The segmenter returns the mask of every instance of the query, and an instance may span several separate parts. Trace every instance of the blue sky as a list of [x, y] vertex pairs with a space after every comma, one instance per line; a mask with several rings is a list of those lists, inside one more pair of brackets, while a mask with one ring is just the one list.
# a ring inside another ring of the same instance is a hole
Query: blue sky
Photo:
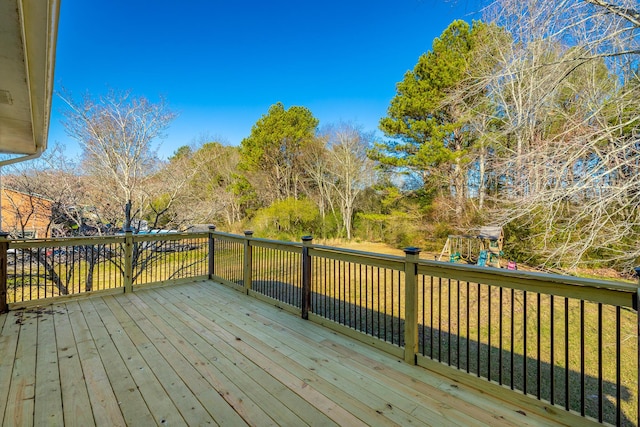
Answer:
[[[455, 19], [471, 20], [478, 7], [476, 1], [393, 0], [298, 2], [290, 1], [205, 1], [65, 0], [61, 2], [54, 89], [63, 87], [78, 98], [87, 92], [95, 96], [106, 93], [110, 89], [129, 90], [156, 101], [161, 94], [179, 114], [160, 143], [159, 155], [166, 159], [180, 146], [191, 143], [205, 134], [235, 146], [250, 133], [252, 125], [277, 101], [286, 106], [299, 105], [309, 108], [322, 125], [343, 121], [359, 124], [367, 131], [374, 131], [395, 93], [395, 85], [416, 62], [420, 54], [430, 49], [433, 40]], [[79, 153], [76, 143], [66, 135], [60, 122], [62, 102], [54, 96], [48, 144], [62, 143], [70, 156]]]

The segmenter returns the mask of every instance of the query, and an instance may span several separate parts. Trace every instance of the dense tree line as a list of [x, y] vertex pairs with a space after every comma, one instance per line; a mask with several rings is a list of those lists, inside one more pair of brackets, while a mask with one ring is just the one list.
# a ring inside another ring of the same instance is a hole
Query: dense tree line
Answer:
[[178, 149], [167, 161], [158, 160], [153, 145], [176, 115], [163, 100], [157, 103], [115, 91], [101, 98], [77, 100], [63, 94], [69, 108], [65, 124], [69, 135], [79, 141], [85, 155], [74, 165], [56, 149], [31, 167], [5, 171], [5, 182], [23, 192], [46, 195], [58, 205], [55, 225], [60, 233], [83, 232], [106, 233], [145, 220], [151, 227], [184, 228], [192, 224], [215, 223], [235, 231], [250, 228], [262, 236], [298, 239], [303, 233], [325, 238], [355, 238], [437, 249], [448, 233], [463, 233], [481, 225], [502, 225], [507, 231], [506, 255], [515, 260], [551, 267], [570, 268], [583, 264], [614, 266], [626, 271], [640, 262], [640, 102], [638, 13], [629, 4], [584, 0], [553, 2], [501, 0], [487, 8], [482, 22], [454, 21], [396, 85], [396, 93], [379, 125], [385, 137], [379, 138], [353, 123], [320, 124], [308, 108], [275, 103], [256, 123], [238, 148], [205, 137]]

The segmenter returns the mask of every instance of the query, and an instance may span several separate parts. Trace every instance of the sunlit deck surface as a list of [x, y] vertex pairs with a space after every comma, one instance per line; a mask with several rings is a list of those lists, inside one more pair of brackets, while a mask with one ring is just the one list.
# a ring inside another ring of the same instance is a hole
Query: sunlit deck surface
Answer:
[[217, 425], [295, 426], [308, 425], [401, 425], [468, 425], [552, 425], [549, 421], [421, 368], [409, 365], [375, 349], [214, 282], [198, 282], [193, 284], [151, 288], [113, 296], [97, 296], [46, 306], [15, 311], [0, 316], [0, 418], [5, 426], [76, 425], [80, 426]]

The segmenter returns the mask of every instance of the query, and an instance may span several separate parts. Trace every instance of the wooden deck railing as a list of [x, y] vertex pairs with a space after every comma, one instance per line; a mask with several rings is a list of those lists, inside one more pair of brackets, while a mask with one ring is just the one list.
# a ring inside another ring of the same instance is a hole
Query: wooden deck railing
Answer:
[[596, 422], [619, 425], [637, 425], [639, 390], [639, 347], [638, 286], [631, 284], [420, 260], [418, 248], [406, 248], [404, 257], [377, 254], [316, 245], [306, 236], [300, 244], [255, 238], [250, 231], [243, 236], [221, 233], [211, 227], [209, 233], [132, 235], [98, 238], [16, 241], [0, 238], [0, 311], [56, 297], [99, 292], [128, 292], [139, 286], [152, 283], [210, 278], [375, 346], [411, 364], [417, 364], [515, 403], [522, 407], [568, 424]]
[[0, 294], [0, 312], [6, 311], [10, 306], [14, 308], [28, 305], [39, 304], [50, 298], [70, 297], [98, 292], [124, 292], [143, 285], [169, 281], [190, 280], [208, 277], [207, 261], [209, 257], [208, 245], [209, 236], [205, 233], [134, 234], [130, 232], [120, 236], [27, 240], [8, 240], [6, 235], [0, 235]]

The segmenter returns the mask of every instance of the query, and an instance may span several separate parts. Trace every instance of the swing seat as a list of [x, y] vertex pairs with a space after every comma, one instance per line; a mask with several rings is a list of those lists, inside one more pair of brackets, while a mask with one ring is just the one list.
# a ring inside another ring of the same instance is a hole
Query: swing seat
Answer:
[[479, 255], [477, 263], [478, 266], [485, 267], [487, 263], [487, 259], [488, 255], [487, 250], [482, 250]]

